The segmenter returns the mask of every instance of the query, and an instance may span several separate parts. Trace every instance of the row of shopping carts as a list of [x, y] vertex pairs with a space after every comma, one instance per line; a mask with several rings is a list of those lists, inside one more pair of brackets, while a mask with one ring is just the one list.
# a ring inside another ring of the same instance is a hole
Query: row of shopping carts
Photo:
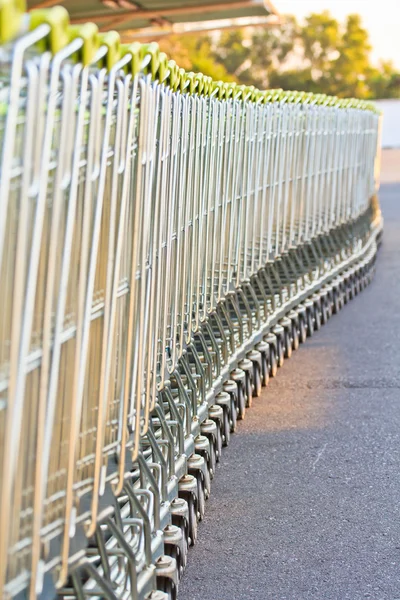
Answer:
[[298, 345], [371, 280], [382, 223], [375, 198], [379, 115], [365, 102], [277, 90], [264, 92], [182, 71], [153, 45], [122, 45], [115, 31], [100, 35], [94, 25], [70, 26], [67, 12], [60, 7], [24, 14], [20, 0], [3, 0], [0, 4], [0, 290], [0, 597], [5, 598], [63, 598], [151, 599], [175, 598], [190, 544], [194, 544], [221, 453], [253, 399]]

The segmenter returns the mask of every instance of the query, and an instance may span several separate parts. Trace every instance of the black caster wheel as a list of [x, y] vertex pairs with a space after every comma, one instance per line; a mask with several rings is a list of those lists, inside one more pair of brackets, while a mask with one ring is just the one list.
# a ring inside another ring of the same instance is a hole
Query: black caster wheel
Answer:
[[185, 499], [188, 505], [189, 529], [189, 546], [194, 546], [197, 540], [198, 530], [198, 525], [197, 510], [195, 500], [191, 493]]
[[169, 579], [162, 577], [164, 578], [157, 578], [157, 584], [158, 590], [163, 592], [168, 595], [168, 599], [171, 600], [177, 600], [177, 590], [175, 584]]
[[199, 521], [203, 520], [205, 513], [205, 494], [204, 483], [201, 475], [199, 473], [196, 478], [197, 480], [197, 486], [198, 504], [197, 509], [198, 507], [198, 519]]
[[269, 379], [269, 365], [267, 353], [262, 353], [261, 370], [261, 380], [262, 386], [264, 386], [268, 385]]
[[295, 322], [293, 322], [292, 327], [292, 347], [295, 352], [298, 349], [299, 345], [299, 331], [298, 327], [300, 327], [300, 318], [299, 321], [299, 326], [297, 326]]
[[217, 459], [216, 455], [217, 435], [219, 426], [212, 420], [208, 418], [202, 423], [201, 428], [201, 435], [203, 435], [207, 438], [209, 445], [209, 450], [206, 456], [202, 455], [207, 459], [208, 469], [210, 474], [210, 478], [213, 479], [215, 472]]
[[355, 297], [358, 293], [358, 277], [357, 273], [354, 273], [353, 276], [353, 297]]
[[355, 276], [354, 273], [351, 279], [351, 299], [354, 299], [356, 295], [356, 285]]
[[354, 276], [353, 285], [353, 289], [354, 297], [358, 295], [359, 291], [359, 278], [357, 272]]
[[195, 453], [200, 455], [204, 460], [204, 464], [205, 468], [203, 472], [205, 496], [207, 500], [212, 489], [211, 488], [212, 471], [216, 464], [212, 464], [210, 456], [212, 440], [205, 436], [201, 435], [196, 438], [195, 443]]
[[230, 421], [228, 411], [224, 407], [223, 412], [223, 427], [222, 446], [224, 446], [225, 447], [229, 445], [230, 439]]
[[325, 300], [322, 300], [321, 303], [321, 325], [325, 325], [327, 323], [328, 319], [328, 309], [327, 304]]
[[327, 306], [326, 309], [326, 315], [328, 321], [332, 316], [332, 303], [333, 302], [329, 301]]
[[283, 336], [279, 335], [278, 337], [277, 335], [277, 361], [278, 367], [282, 367], [284, 363], [285, 345], [284, 341]]
[[277, 373], [278, 367], [277, 357], [275, 347], [271, 345], [270, 348], [270, 359], [269, 363], [270, 369], [270, 375], [271, 377], [275, 377]]
[[250, 372], [251, 371], [246, 371], [245, 386], [246, 403], [246, 407], [251, 407], [252, 403], [253, 389], [252, 380], [252, 376]]
[[347, 282], [345, 281], [343, 285], [342, 292], [342, 303], [341, 301], [342, 307], [348, 303], [348, 291]]
[[165, 553], [176, 561], [178, 577], [179, 579], [182, 577], [184, 569], [184, 560], [179, 547], [173, 544], [164, 543]]
[[299, 318], [299, 341], [301, 344], [305, 343], [307, 337], [307, 333], [306, 320], [305, 318], [302, 314]]
[[320, 308], [317, 304], [314, 308], [314, 327], [315, 331], [316, 331], [320, 330], [321, 326], [321, 317]]
[[252, 387], [253, 391], [253, 396], [258, 398], [261, 394], [262, 388], [262, 381], [260, 365], [256, 362], [254, 362], [253, 365], [253, 383]]
[[219, 462], [222, 454], [222, 448], [223, 444], [221, 427], [217, 425], [216, 443], [215, 446], [216, 462]]
[[186, 532], [186, 528], [182, 527], [183, 547], [183, 554], [181, 555], [182, 567], [182, 576], [187, 563], [189, 545]]
[[220, 460], [222, 452], [223, 436], [223, 410], [220, 406], [214, 405], [209, 408], [209, 419], [213, 421], [216, 426], [215, 441], [215, 450], [216, 462], [218, 463]]
[[362, 270], [360, 267], [359, 270], [357, 272], [357, 293], [360, 293], [362, 290], [362, 283], [363, 277]]
[[213, 479], [215, 475], [217, 458], [216, 457], [216, 452], [215, 443], [214, 439], [210, 437], [209, 439], [210, 449], [209, 455], [208, 462], [210, 477], [211, 481]]
[[165, 543], [165, 550], [166, 554], [170, 556], [176, 560], [177, 564], [177, 568], [179, 579], [181, 579], [185, 569], [187, 562], [189, 543], [188, 544], [187, 530], [186, 526], [179, 520], [174, 521], [174, 516], [172, 516], [172, 524], [180, 529], [182, 536], [182, 541], [181, 545], [177, 546], [175, 544], [171, 544]]
[[347, 278], [345, 277], [343, 281], [342, 288], [342, 295], [343, 305], [347, 304], [348, 300], [348, 276]]
[[337, 290], [333, 290], [332, 301], [332, 310], [333, 314], [337, 314], [340, 310], [340, 305], [339, 294]]
[[359, 292], [362, 292], [364, 288], [364, 278], [363, 269], [360, 269], [358, 276], [358, 284]]
[[238, 396], [237, 394], [238, 402], [238, 419], [242, 421], [245, 417], [246, 407], [246, 400], [244, 386], [242, 382], [238, 382]]
[[360, 291], [363, 291], [365, 287], [365, 277], [364, 268], [362, 268], [360, 275]]
[[291, 358], [292, 352], [292, 341], [289, 329], [285, 329], [284, 334], [284, 344], [285, 348], [284, 357], [288, 359]]
[[345, 303], [345, 293], [342, 291], [340, 291], [339, 294], [339, 308], [340, 310], [344, 307]]
[[312, 337], [314, 332], [314, 323], [313, 312], [310, 308], [308, 311], [307, 309], [307, 337]]
[[190, 533], [189, 530], [189, 523], [181, 517], [177, 515], [172, 514], [172, 524], [180, 528], [182, 535], [182, 549], [181, 560], [183, 568], [183, 571], [187, 563], [187, 558], [188, 554]]
[[205, 500], [208, 500], [210, 496], [211, 492], [211, 477], [208, 460], [206, 461], [205, 462], [205, 471], [203, 474], [203, 483]]
[[327, 295], [327, 316], [328, 320], [330, 319], [333, 313], [333, 290], [330, 290]]
[[237, 427], [237, 407], [235, 398], [231, 396], [231, 402], [230, 427], [231, 432], [233, 433], [236, 431]]
[[347, 283], [347, 299], [348, 301], [352, 300], [353, 296], [353, 286], [352, 279], [353, 278], [349, 277]]

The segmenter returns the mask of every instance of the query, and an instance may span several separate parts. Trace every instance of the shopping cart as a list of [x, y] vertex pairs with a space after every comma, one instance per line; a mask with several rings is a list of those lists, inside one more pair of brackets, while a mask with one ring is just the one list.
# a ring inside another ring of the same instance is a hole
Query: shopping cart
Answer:
[[100, 35], [95, 25], [72, 26], [62, 7], [25, 13], [20, 0], [4, 0], [0, 5], [0, 275], [2, 298], [0, 333], [0, 596], [4, 598], [173, 598], [187, 560], [188, 545], [194, 545], [220, 455], [249, 405], [292, 352], [371, 280], [383, 224], [376, 196], [376, 161], [380, 115], [366, 102], [279, 90], [265, 91], [211, 80], [200, 74], [186, 73], [151, 44], [122, 45], [115, 31]]

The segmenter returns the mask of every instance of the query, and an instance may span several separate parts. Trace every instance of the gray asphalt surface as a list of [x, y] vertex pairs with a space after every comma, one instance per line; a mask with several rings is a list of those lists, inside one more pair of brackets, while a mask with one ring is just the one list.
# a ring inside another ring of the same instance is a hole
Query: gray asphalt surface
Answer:
[[200, 525], [197, 545], [189, 552], [189, 563], [179, 589], [179, 600], [400, 600], [400, 228], [400, 183], [382, 186], [380, 196], [385, 222], [384, 240], [379, 256], [375, 280], [284, 364], [278, 375], [254, 402], [225, 453], [213, 484], [204, 522]]

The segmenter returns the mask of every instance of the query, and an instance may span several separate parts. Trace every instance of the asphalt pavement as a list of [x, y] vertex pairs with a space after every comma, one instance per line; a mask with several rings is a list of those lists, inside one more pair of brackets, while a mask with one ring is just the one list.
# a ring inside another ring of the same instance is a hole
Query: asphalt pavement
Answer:
[[204, 521], [200, 524], [198, 542], [189, 553], [189, 563], [179, 589], [179, 600], [400, 600], [400, 183], [382, 185], [380, 196], [385, 222], [383, 244], [379, 254], [376, 277], [370, 285], [293, 355], [247, 412], [223, 457], [213, 483]]

